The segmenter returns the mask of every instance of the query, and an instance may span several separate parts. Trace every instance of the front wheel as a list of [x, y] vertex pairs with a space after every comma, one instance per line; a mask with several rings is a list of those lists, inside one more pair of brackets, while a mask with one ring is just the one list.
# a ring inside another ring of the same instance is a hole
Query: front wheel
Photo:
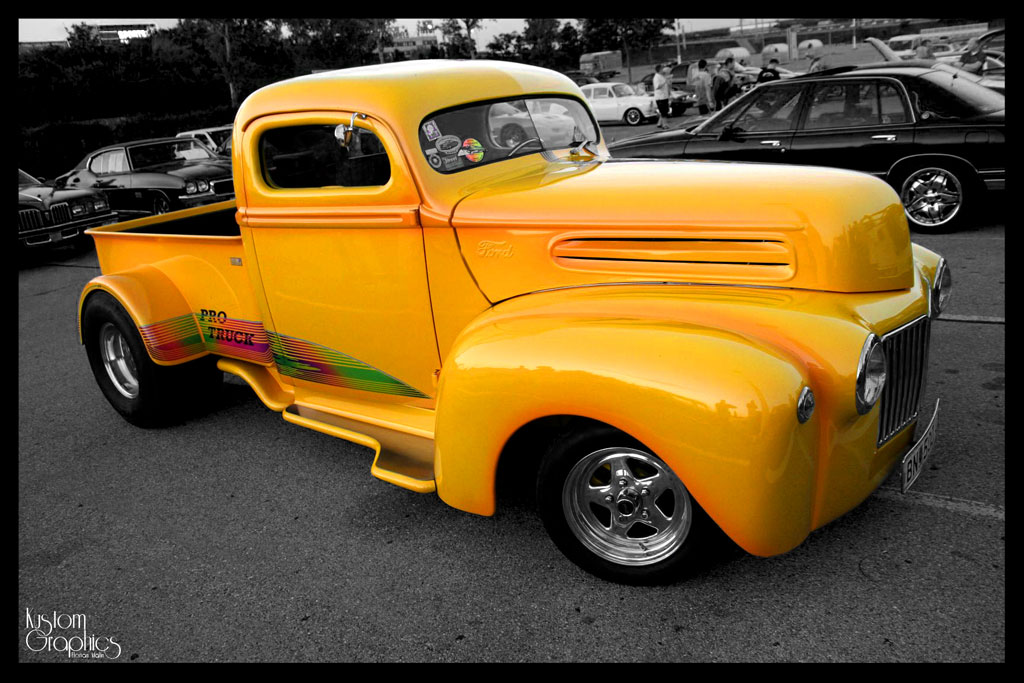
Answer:
[[928, 163], [915, 166], [894, 178], [892, 183], [898, 192], [911, 228], [917, 232], [930, 233], [951, 231], [963, 226], [968, 217], [972, 196], [971, 180], [959, 168], [941, 164]]
[[152, 208], [152, 214], [157, 215], [167, 213], [171, 210], [170, 203], [165, 195], [158, 193], [153, 201]]
[[583, 569], [608, 580], [637, 584], [662, 583], [676, 579], [693, 569], [714, 525], [690, 494], [684, 484], [666, 463], [627, 435], [610, 427], [596, 427], [571, 436], [551, 448], [542, 464], [538, 479], [538, 503], [542, 519], [551, 538], [565, 555]]
[[644, 119], [642, 112], [634, 108], [630, 108], [625, 114], [624, 118], [626, 123], [631, 126], [636, 126], [641, 124]]

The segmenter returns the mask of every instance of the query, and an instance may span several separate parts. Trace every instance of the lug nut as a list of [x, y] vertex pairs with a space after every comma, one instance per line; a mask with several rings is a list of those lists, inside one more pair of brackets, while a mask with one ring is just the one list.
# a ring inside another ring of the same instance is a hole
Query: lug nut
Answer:
[[651, 494], [650, 493], [649, 489], [645, 488], [643, 490], [642, 488], [641, 495], [644, 496], [648, 496]]
[[622, 478], [618, 482], [620, 486], [627, 486], [628, 483], [626, 479]]
[[614, 499], [612, 495], [606, 495], [604, 498], [605, 501], [611, 503]]
[[643, 509], [641, 513], [641, 517], [644, 519], [648, 519], [649, 515], [647, 508]]

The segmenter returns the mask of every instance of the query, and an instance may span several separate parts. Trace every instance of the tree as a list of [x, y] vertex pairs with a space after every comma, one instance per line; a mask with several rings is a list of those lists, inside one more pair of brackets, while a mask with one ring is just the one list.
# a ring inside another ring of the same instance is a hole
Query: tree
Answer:
[[539, 19], [526, 19], [526, 26], [523, 37], [523, 41], [528, 47], [527, 59], [531, 64], [548, 68], [552, 68], [556, 65], [557, 57], [556, 43], [558, 39], [559, 20], [550, 18], [543, 18]]
[[561, 28], [558, 33], [558, 57], [557, 62], [559, 67], [564, 70], [579, 68], [579, 60], [584, 51], [581, 36], [576, 26], [570, 22], [566, 22]]
[[443, 21], [439, 26], [449, 45], [449, 57], [456, 56], [467, 56], [472, 59], [476, 59], [476, 51], [475, 42], [472, 37], [472, 31], [481, 25], [484, 19], [458, 19], [450, 18]]
[[632, 82], [631, 67], [631, 55], [635, 50], [646, 48], [660, 41], [664, 29], [672, 26], [673, 19], [579, 19], [587, 52], [621, 49], [626, 64], [628, 81]]
[[396, 19], [368, 19], [369, 24], [372, 29], [375, 40], [380, 63], [384, 63], [384, 47], [392, 45], [394, 41], [391, 32], [391, 27], [395, 24]]
[[501, 33], [494, 37], [486, 46], [493, 58], [509, 61], [515, 61], [519, 62], [524, 61], [524, 54], [526, 51], [523, 41], [523, 36], [517, 32], [510, 33]]

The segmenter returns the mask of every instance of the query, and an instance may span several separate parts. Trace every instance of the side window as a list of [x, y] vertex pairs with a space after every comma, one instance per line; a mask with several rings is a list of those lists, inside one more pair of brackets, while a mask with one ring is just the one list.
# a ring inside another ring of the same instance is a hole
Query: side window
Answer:
[[96, 175], [128, 172], [128, 166], [126, 156], [124, 150], [113, 150], [99, 155], [92, 160], [89, 166], [89, 170]]
[[268, 130], [260, 137], [259, 150], [264, 179], [271, 187], [284, 188], [360, 187], [385, 185], [391, 177], [390, 163], [384, 146], [373, 132], [360, 128], [355, 129], [349, 146], [343, 147], [334, 135], [335, 125], [318, 125], [285, 126]]
[[873, 82], [820, 83], [813, 92], [810, 107], [804, 129], [823, 129], [877, 125], [881, 123], [877, 87]]
[[957, 118], [969, 116], [975, 113], [971, 107], [950, 92], [939, 86], [920, 78], [905, 80], [913, 104], [919, 116], [926, 112], [939, 118]]
[[881, 82], [878, 87], [882, 123], [886, 124], [907, 123], [908, 117], [900, 90], [893, 83]]
[[609, 98], [609, 91], [607, 87], [603, 87], [601, 88], [594, 88], [592, 91], [593, 95], [592, 99], [605, 99]]
[[730, 124], [735, 132], [763, 132], [791, 130], [794, 126], [796, 113], [802, 87], [798, 85], [790, 86], [762, 87], [758, 90], [751, 104]]

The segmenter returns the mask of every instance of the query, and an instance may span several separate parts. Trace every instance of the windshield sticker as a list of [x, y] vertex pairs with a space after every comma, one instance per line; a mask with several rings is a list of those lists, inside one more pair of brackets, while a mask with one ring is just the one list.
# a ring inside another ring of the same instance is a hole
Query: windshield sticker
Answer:
[[429, 163], [433, 168], [438, 169], [441, 167], [442, 163], [441, 158], [435, 154], [431, 154], [428, 158]]
[[433, 141], [441, 137], [441, 133], [435, 122], [432, 120], [423, 124], [422, 128], [428, 140]]
[[459, 149], [462, 143], [458, 137], [454, 135], [446, 135], [437, 140], [436, 144], [436, 148], [445, 154], [455, 154]]
[[462, 142], [462, 148], [458, 154], [464, 157], [471, 162], [478, 162], [482, 160], [484, 156], [484, 150], [482, 144], [474, 138], [468, 138]]
[[445, 169], [446, 170], [451, 170], [461, 168], [464, 166], [461, 156], [443, 156], [442, 159]]

